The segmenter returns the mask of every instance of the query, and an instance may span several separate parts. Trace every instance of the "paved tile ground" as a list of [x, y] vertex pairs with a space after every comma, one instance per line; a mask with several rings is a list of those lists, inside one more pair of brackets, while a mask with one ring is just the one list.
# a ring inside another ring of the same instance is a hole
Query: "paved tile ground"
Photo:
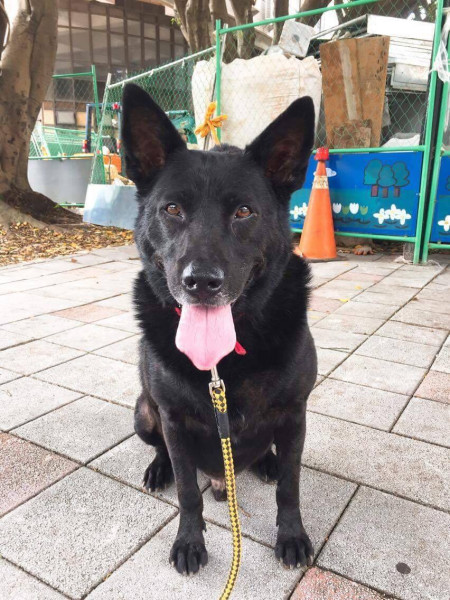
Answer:
[[[133, 407], [139, 388], [137, 369], [138, 327], [132, 314], [131, 285], [139, 266], [135, 247], [101, 249], [81, 255], [0, 268], [0, 516], [0, 600], [139, 600], [193, 597], [204, 600], [218, 597], [228, 572], [231, 544], [226, 504], [214, 502], [208, 480], [199, 472], [198, 479], [204, 498], [209, 564], [196, 578], [182, 578], [168, 565], [168, 553], [177, 528], [178, 503], [174, 486], [161, 493], [149, 495], [140, 488], [143, 473], [155, 452], [133, 435]], [[436, 256], [430, 266], [413, 266], [379, 255], [313, 265], [313, 293], [308, 317], [318, 351], [320, 377], [309, 401], [308, 426], [300, 491], [304, 520], [315, 546], [315, 566], [307, 570], [286, 571], [274, 560], [275, 524], [275, 487], [262, 483], [250, 474], [239, 475], [237, 483], [244, 539], [243, 565], [233, 597], [237, 600], [380, 600], [387, 597], [399, 600], [449, 600], [447, 535], [449, 526], [450, 352], [449, 257]]]

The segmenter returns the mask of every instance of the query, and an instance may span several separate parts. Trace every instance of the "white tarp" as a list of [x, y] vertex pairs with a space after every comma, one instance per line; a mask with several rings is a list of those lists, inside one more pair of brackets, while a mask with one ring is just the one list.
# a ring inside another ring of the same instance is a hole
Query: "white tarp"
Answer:
[[[319, 64], [312, 56], [302, 60], [292, 57], [288, 58], [281, 53], [255, 57], [249, 60], [237, 59], [229, 64], [223, 64], [221, 80], [221, 113], [229, 116], [222, 127], [222, 142], [231, 144], [243, 148], [253, 139], [297, 98], [307, 95], [312, 97], [316, 112], [316, 124], [320, 108], [322, 81]], [[211, 101], [214, 82], [214, 74], [210, 61], [200, 61], [195, 68], [192, 81], [192, 88], [196, 123], [202, 123], [208, 103]]]

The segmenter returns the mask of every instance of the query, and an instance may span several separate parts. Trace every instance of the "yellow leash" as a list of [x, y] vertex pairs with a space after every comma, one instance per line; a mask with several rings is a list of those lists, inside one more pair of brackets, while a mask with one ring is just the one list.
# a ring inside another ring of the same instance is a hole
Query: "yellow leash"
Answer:
[[242, 545], [242, 538], [238, 510], [234, 469], [226, 398], [225, 393], [225, 386], [223, 382], [219, 377], [216, 366], [211, 371], [212, 379], [209, 385], [209, 389], [215, 413], [217, 425], [221, 443], [224, 467], [226, 490], [233, 542], [233, 555], [230, 570], [226, 584], [219, 600], [228, 600], [231, 594], [236, 581], [241, 561]]

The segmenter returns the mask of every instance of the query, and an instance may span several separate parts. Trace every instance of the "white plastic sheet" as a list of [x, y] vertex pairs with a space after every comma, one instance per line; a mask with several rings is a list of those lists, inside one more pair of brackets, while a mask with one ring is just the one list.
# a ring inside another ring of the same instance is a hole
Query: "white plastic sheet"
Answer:
[[[222, 65], [221, 88], [221, 113], [229, 115], [222, 128], [222, 141], [243, 148], [252, 140], [297, 98], [308, 95], [312, 97], [316, 113], [316, 124], [320, 108], [322, 80], [319, 64], [312, 56], [302, 60], [278, 54], [259, 56], [249, 60], [237, 59], [231, 63]], [[196, 64], [193, 76], [192, 85], [196, 123], [201, 123], [208, 103], [211, 99], [214, 81], [214, 74], [211, 68], [211, 61], [202, 61]]]

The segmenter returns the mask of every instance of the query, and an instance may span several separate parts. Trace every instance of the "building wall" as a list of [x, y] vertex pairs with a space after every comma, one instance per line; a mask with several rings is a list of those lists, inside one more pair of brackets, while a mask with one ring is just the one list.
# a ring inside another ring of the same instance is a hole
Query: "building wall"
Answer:
[[[188, 47], [179, 28], [162, 6], [136, 0], [118, 0], [107, 4], [93, 0], [58, 0], [58, 46], [55, 67], [55, 74], [83, 72], [90, 70], [92, 63], [96, 66], [100, 99], [102, 97], [107, 74], [111, 73], [113, 78], [122, 78], [127, 75], [165, 63], [187, 54]], [[43, 107], [42, 120], [44, 124], [66, 127], [82, 127], [84, 123], [84, 104], [93, 101], [90, 79], [82, 80], [63, 79], [53, 81]]]

